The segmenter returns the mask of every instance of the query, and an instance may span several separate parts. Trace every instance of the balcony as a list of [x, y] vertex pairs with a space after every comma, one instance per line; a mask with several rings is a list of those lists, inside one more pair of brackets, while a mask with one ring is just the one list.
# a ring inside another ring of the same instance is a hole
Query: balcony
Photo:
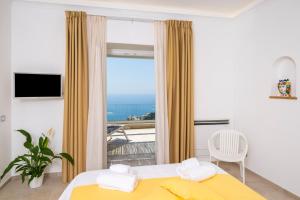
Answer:
[[126, 121], [110, 122], [109, 126], [115, 126], [121, 127], [115, 131], [111, 131], [114, 133], [108, 135], [107, 140], [107, 163], [109, 167], [112, 164], [126, 164], [131, 166], [152, 165], [156, 164], [155, 153], [155, 120], [135, 120], [133, 121]]

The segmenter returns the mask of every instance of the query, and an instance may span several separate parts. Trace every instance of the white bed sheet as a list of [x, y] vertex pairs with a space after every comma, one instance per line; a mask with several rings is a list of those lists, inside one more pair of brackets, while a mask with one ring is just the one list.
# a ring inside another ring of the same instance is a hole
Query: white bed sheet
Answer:
[[[137, 175], [139, 179], [156, 178], [171, 177], [178, 176], [176, 172], [176, 168], [181, 164], [166, 164], [162, 165], [158, 165], [142, 166], [132, 167], [131, 169], [133, 173]], [[103, 172], [109, 169], [103, 169], [105, 170], [90, 171], [82, 173], [75, 177], [67, 187], [62, 194], [59, 199], [60, 200], [69, 200], [72, 192], [75, 187], [80, 186], [95, 184], [96, 184], [96, 180], [98, 175], [102, 172]], [[216, 167], [217, 171], [218, 174], [222, 174], [226, 173], [226, 172], [217, 166], [211, 163], [207, 162], [200, 162], [201, 165], [212, 165]]]

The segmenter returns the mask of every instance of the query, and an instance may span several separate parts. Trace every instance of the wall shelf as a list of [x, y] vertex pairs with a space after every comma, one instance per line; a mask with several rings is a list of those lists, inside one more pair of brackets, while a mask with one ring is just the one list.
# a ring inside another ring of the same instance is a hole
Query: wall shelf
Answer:
[[279, 99], [292, 100], [297, 100], [297, 97], [293, 96], [289, 97], [279, 96], [269, 96], [270, 99]]

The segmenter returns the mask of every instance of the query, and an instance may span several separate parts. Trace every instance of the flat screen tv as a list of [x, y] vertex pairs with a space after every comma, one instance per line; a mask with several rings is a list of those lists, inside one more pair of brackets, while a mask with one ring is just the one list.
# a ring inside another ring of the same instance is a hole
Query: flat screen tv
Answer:
[[53, 74], [33, 74], [19, 73], [15, 73], [14, 75], [15, 97], [17, 98], [38, 97], [61, 97], [62, 95], [62, 77], [61, 75]]

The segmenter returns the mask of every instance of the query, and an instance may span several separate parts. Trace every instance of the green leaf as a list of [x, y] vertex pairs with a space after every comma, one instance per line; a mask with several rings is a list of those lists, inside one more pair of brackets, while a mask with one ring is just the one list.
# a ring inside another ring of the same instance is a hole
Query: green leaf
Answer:
[[20, 158], [18, 157], [10, 163], [6, 168], [0, 178], [1, 181], [7, 173], [11, 170], [13, 166], [15, 166], [16, 163], [20, 162]]
[[61, 153], [58, 155], [60, 155], [68, 161], [73, 165], [74, 165], [74, 160], [71, 155], [70, 155], [67, 153]]
[[31, 149], [33, 146], [30, 142], [26, 141], [24, 144], [24, 147], [30, 150], [31, 150]]
[[21, 173], [27, 172], [25, 171], [29, 168], [26, 166], [19, 166], [19, 168], [16, 168], [16, 172], [24, 171]]
[[45, 136], [44, 141], [42, 147], [43, 145], [43, 149], [44, 148], [48, 147], [49, 139], [49, 138]]
[[52, 162], [48, 157], [44, 156], [40, 158], [40, 160], [45, 162], [52, 163]]
[[20, 165], [16, 167], [16, 171], [17, 173], [19, 169], [23, 167], [24, 166]]
[[30, 161], [29, 160], [26, 156], [27, 155], [24, 155], [19, 158], [24, 161], [29, 165], [30, 165]]
[[30, 179], [29, 179], [28, 184], [29, 186], [30, 182], [36, 177], [33, 175], [31, 175]]
[[39, 147], [42, 148], [43, 147], [43, 143], [44, 141], [43, 137], [40, 137], [39, 140]]
[[22, 129], [18, 129], [20, 130], [16, 130], [25, 136], [26, 138], [26, 142], [32, 143], [32, 138], [29, 132], [26, 131]]
[[41, 153], [45, 155], [52, 156], [53, 158], [54, 154], [53, 151], [50, 149], [46, 147], [45, 147], [41, 149]]
[[24, 146], [25, 148], [31, 150], [31, 149], [33, 146], [32, 142], [32, 138], [29, 132], [26, 131], [22, 129], [18, 130], [17, 131], [26, 137], [26, 142], [25, 140]]
[[55, 155], [55, 157], [54, 155], [52, 159], [62, 159], [62, 157], [58, 155]]
[[41, 176], [45, 169], [48, 165], [42, 165], [41, 168], [41, 172], [39, 176]]
[[26, 174], [25, 175], [25, 171], [23, 171], [22, 175], [21, 173], [22, 183], [24, 183]]
[[36, 156], [37, 155], [39, 151], [39, 147], [37, 146], [35, 146], [35, 147], [31, 149], [31, 152]]

